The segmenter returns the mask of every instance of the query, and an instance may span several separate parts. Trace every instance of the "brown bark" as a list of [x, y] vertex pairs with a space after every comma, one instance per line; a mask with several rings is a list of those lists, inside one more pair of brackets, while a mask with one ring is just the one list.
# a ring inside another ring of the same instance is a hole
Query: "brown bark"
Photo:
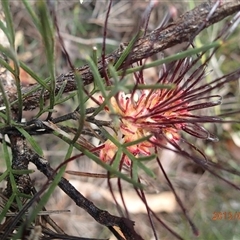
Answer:
[[[201, 31], [213, 24], [220, 21], [226, 17], [231, 15], [240, 10], [240, 0], [219, 1], [219, 5], [212, 14], [211, 11], [216, 3], [216, 0], [212, 1], [204, 2], [192, 10], [182, 15], [180, 18], [163, 29], [156, 29], [149, 34], [139, 39], [136, 43], [134, 48], [129, 57], [128, 62], [130, 64], [151, 56], [163, 50], [184, 42], [189, 42]], [[63, 82], [68, 81], [64, 90], [65, 93], [70, 92], [76, 89], [76, 84], [74, 74], [72, 71], [65, 74], [62, 74], [56, 78], [56, 94], [61, 88]], [[27, 97], [25, 97], [23, 102], [24, 110], [29, 110], [37, 108], [39, 105], [39, 101], [41, 90], [39, 90]], [[93, 76], [88, 65], [85, 65], [75, 70], [80, 74], [85, 86], [93, 82]], [[121, 54], [123, 50], [119, 48], [112, 53], [106, 56], [106, 62], [114, 62]], [[36, 85], [22, 89], [24, 94], [33, 89]], [[49, 92], [45, 89], [44, 96], [45, 100], [49, 99]], [[102, 63], [100, 59], [98, 62], [98, 68], [101, 73], [102, 71]]]

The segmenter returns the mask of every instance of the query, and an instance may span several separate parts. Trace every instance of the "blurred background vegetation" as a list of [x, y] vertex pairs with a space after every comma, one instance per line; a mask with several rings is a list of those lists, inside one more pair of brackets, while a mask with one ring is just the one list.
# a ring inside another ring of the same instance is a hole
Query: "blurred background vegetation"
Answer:
[[[240, 213], [240, 207], [239, 192], [213, 176], [208, 172], [204, 172], [199, 166], [171, 152], [163, 150], [162, 155], [162, 160], [165, 170], [169, 175], [192, 219], [196, 224], [200, 232], [199, 240], [222, 240], [229, 239], [235, 240], [240, 239], [240, 220], [212, 220], [214, 212]], [[103, 38], [103, 28], [107, 9], [108, 1], [86, 1], [82, 5], [77, 1], [57, 1], [56, 8], [58, 26], [66, 49], [74, 67], [79, 67], [86, 64], [85, 58], [92, 54], [92, 47], [96, 46], [100, 57]], [[10, 1], [16, 32], [16, 49], [19, 59], [25, 63], [35, 72], [44, 79], [50, 76], [47, 67], [43, 44], [40, 36], [21, 1]], [[47, 209], [68, 209], [72, 212], [51, 216], [68, 234], [84, 237], [94, 237], [115, 239], [107, 230], [97, 223], [82, 210], [76, 207], [74, 203], [57, 188], [47, 205]], [[147, 6], [148, 1], [119, 1], [115, 0], [108, 21], [106, 40], [107, 46], [106, 53], [110, 53], [118, 47], [120, 43], [130, 41]], [[149, 180], [152, 187], [149, 191], [149, 204], [159, 216], [163, 220], [185, 239], [194, 239], [192, 231], [177, 204], [166, 182], [160, 174], [157, 166], [152, 163], [152, 167], [159, 176], [159, 181]], [[205, 154], [214, 161], [226, 162], [240, 171], [240, 129], [239, 124], [226, 123], [212, 126], [212, 132], [219, 137], [219, 142], [202, 141], [188, 138], [196, 145], [204, 150]], [[106, 180], [101, 180], [82, 177], [76, 177], [64, 174], [80, 192], [95, 203], [102, 209], [106, 209], [113, 214], [118, 214], [108, 189]], [[212, 76], [218, 77], [239, 67], [240, 59], [240, 27], [231, 37], [232, 42], [220, 50], [212, 59], [208, 68], [213, 70]], [[136, 223], [136, 231], [141, 233], [146, 240], [154, 239], [149, 221], [143, 206], [138, 198], [127, 184], [124, 188], [124, 196], [132, 218]], [[173, 12], [171, 22], [189, 9], [194, 8], [195, 1], [169, 1], [160, 2], [154, 9], [149, 20], [148, 32], [154, 30], [160, 23], [167, 11]], [[66, 153], [67, 145], [54, 136], [49, 136], [47, 140], [41, 136], [36, 138], [44, 153], [45, 157], [54, 167], [61, 163]], [[239, 84], [235, 83], [224, 87], [220, 93], [224, 98], [224, 103], [221, 107], [217, 107], [213, 111], [218, 114], [239, 109]], [[212, 41], [216, 36], [217, 32], [225, 25], [223, 21], [202, 32], [195, 40], [196, 47]], [[56, 40], [56, 69], [57, 75], [69, 72], [70, 68], [60, 44]], [[82, 160], [82, 158], [69, 164], [67, 169], [91, 172], [100, 172], [101, 170], [98, 166], [87, 159]], [[74, 98], [67, 103], [57, 106], [55, 115], [73, 111], [77, 106], [77, 102]], [[155, 225], [160, 239], [165, 240], [173, 239], [172, 235], [156, 221]], [[154, 56], [149, 62], [159, 57], [171, 55], [184, 48], [184, 43]], [[36, 171], [32, 176], [35, 186], [39, 189], [46, 178]], [[148, 78], [155, 80], [158, 76], [158, 68], [147, 70]], [[22, 84], [33, 84], [34, 80], [22, 72]], [[24, 112], [24, 119], [31, 120], [36, 114], [36, 110]], [[225, 177], [238, 185], [240, 184], [240, 177], [227, 174]], [[5, 168], [3, 158], [1, 164], [2, 172]], [[37, 1], [29, 1], [34, 5]]]

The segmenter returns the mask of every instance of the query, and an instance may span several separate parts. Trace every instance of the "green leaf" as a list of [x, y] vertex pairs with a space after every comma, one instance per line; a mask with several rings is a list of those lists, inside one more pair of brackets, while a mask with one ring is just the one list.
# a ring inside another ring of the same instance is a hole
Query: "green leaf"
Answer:
[[40, 146], [39, 145], [31, 135], [23, 129], [19, 127], [16, 126], [16, 129], [25, 137], [28, 142], [29, 140], [29, 142], [34, 150], [39, 156], [43, 156], [43, 152]]
[[115, 169], [118, 170], [119, 168], [119, 167], [123, 153], [122, 154], [122, 149], [120, 148], [119, 147], [113, 162], [111, 166]]
[[139, 139], [129, 142], [123, 144], [124, 147], [127, 147], [139, 144], [149, 140], [152, 135], [148, 135], [148, 136], [143, 137]]
[[75, 92], [73, 92], [69, 94], [65, 97], [62, 96], [62, 97], [56, 100], [55, 104], [58, 105], [63, 103], [69, 100], [70, 99], [71, 99], [76, 96], [77, 93]]
[[157, 155], [155, 154], [150, 154], [152, 155], [142, 157], [138, 157], [137, 160], [140, 161], [150, 161], [156, 159]]
[[[56, 80], [55, 59], [55, 34], [53, 26], [54, 25], [52, 21], [46, 1], [40, 0], [36, 2], [37, 9], [39, 16], [40, 23], [39, 28], [40, 26], [39, 31], [41, 35], [43, 42], [45, 46], [45, 51], [47, 60], [47, 64], [50, 75], [51, 80], [50, 83], [50, 95], [49, 93], [50, 99], [50, 104], [49, 108], [53, 110], [55, 103], [55, 94]], [[51, 115], [51, 112], [50, 111], [48, 117], [52, 116]]]
[[17, 193], [19, 192], [16, 184], [15, 178], [11, 171], [10, 170], [9, 175], [10, 183], [12, 188], [12, 192], [16, 194], [15, 197], [17, 197]]
[[13, 21], [10, 9], [10, 5], [8, 0], [3, 0], [1, 1], [3, 10], [4, 11], [5, 19], [7, 27], [6, 26], [8, 33], [8, 37], [9, 35], [8, 39], [11, 46], [11, 48], [15, 49], [14, 48], [15, 44], [15, 33]]
[[132, 177], [134, 181], [138, 182], [138, 166], [137, 161], [132, 161]]
[[93, 62], [97, 67], [98, 61], [97, 52], [97, 48], [95, 47], [93, 47], [92, 52], [92, 58]]
[[[189, 49], [187, 50], [176, 54], [165, 58], [163, 59], [157, 60], [150, 63], [146, 64], [145, 65], [127, 69], [128, 70], [124, 70], [124, 74], [128, 74], [140, 71], [144, 69], [150, 68], [162, 65], [163, 64], [169, 63], [174, 61], [188, 57], [202, 52], [205, 52], [210, 49], [219, 47], [224, 44], [223, 43], [221, 40], [220, 40], [210, 43], [198, 48]], [[118, 73], [121, 76], [123, 74], [123, 70], [118, 71]]]
[[31, 174], [35, 172], [35, 170], [25, 169], [18, 170], [16, 169], [12, 169], [12, 171], [11, 171], [14, 175], [18, 175]]
[[8, 40], [9, 43], [11, 40], [10, 34], [7, 27], [6, 26], [2, 20], [0, 20], [0, 28], [6, 36]]
[[6, 180], [7, 175], [8, 177], [9, 172], [7, 169], [6, 171], [3, 171], [5, 172], [0, 175], [0, 182], [2, 182], [5, 178]]
[[22, 62], [19, 63], [21, 68], [26, 72], [40, 85], [39, 87], [41, 86], [45, 88], [46, 90], [50, 91], [50, 88], [48, 84], [47, 86], [47, 82], [39, 77], [39, 76], [35, 74], [35, 72], [30, 69], [27, 65]]
[[3, 220], [6, 216], [7, 213], [11, 207], [13, 203], [15, 198], [15, 194], [12, 194], [6, 203], [4, 202], [5, 203], [1, 205], [4, 206], [2, 210], [1, 208], [0, 221], [1, 222], [3, 222]]
[[136, 162], [138, 163], [138, 167], [142, 169], [147, 175], [153, 178], [156, 178], [156, 176], [152, 170], [147, 167], [140, 161]]
[[132, 50], [134, 46], [134, 45], [139, 38], [140, 37], [142, 36], [143, 32], [144, 31], [139, 31], [136, 35], [129, 43], [125, 50], [123, 52], [118, 60], [114, 66], [116, 70], [117, 69], [118, 69], [126, 59], [127, 58], [129, 54]]
[[51, 184], [46, 192], [41, 198], [38, 204], [31, 213], [33, 213], [29, 216], [28, 221], [28, 227], [32, 223], [37, 216], [37, 215], [43, 208], [47, 203], [50, 198], [51, 197], [52, 197], [53, 192], [60, 181], [65, 171], [66, 167], [67, 166], [63, 166], [59, 171], [54, 177], [53, 182], [52, 180]]
[[5, 137], [3, 137], [3, 152], [4, 156], [3, 156], [7, 167], [8, 173], [11, 169], [11, 161], [9, 152], [6, 141], [5, 142]]
[[62, 94], [63, 94], [65, 88], [67, 83], [67, 80], [64, 80], [61, 86], [61, 87], [58, 92], [55, 98], [55, 100], [56, 102], [63, 98]]
[[65, 158], [65, 160], [69, 159], [70, 158], [73, 151], [73, 145], [70, 144], [67, 151]]
[[79, 116], [78, 121], [77, 130], [74, 137], [72, 141], [73, 142], [77, 141], [77, 140], [81, 134], [82, 131], [85, 123], [85, 119], [86, 111], [85, 112], [86, 105], [84, 101], [85, 96], [84, 87], [82, 80], [80, 76], [76, 71], [75, 73], [75, 77], [77, 86], [77, 90], [78, 102], [80, 103], [79, 108], [80, 118]]
[[[19, 63], [18, 59], [17, 54], [15, 51], [15, 32], [14, 25], [11, 12], [10, 9], [10, 4], [8, 0], [2, 0], [2, 7], [4, 12], [5, 18], [6, 23], [7, 27], [8, 34], [5, 35], [9, 38], [8, 39], [10, 44], [10, 48], [12, 52], [12, 58], [14, 66], [14, 70], [15, 84], [17, 88], [18, 108], [18, 121], [21, 121], [22, 117], [22, 113], [23, 105], [22, 96], [21, 85], [19, 76], [20, 72]], [[5, 31], [4, 27], [2, 30]]]
[[[29, 199], [32, 199], [33, 196], [29, 194], [25, 194], [20, 192], [17, 194], [20, 199], [21, 206], [22, 204], [21, 198], [27, 199], [31, 200]], [[19, 208], [19, 209], [23, 209], [21, 208], [23, 207]]]
[[105, 99], [107, 96], [105, 86], [104, 82], [103, 84], [103, 79], [100, 74], [97, 67], [94, 62], [91, 58], [91, 57], [88, 56], [86, 59], [87, 62], [93, 74], [94, 80], [94, 82], [98, 88], [101, 92], [101, 93]]
[[126, 85], [125, 87], [126, 89], [130, 89], [131, 90], [135, 88], [136, 89], [174, 89], [176, 86], [173, 84], [138, 84], [136, 85]]
[[22, 0], [23, 4], [24, 4], [26, 9], [30, 15], [32, 19], [33, 22], [38, 30], [39, 32], [40, 30], [40, 21], [35, 11], [32, 7], [29, 0]]

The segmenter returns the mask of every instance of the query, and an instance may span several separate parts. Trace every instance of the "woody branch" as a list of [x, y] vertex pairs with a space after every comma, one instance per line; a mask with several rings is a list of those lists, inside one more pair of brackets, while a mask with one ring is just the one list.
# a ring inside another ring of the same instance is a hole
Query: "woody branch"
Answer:
[[[128, 64], [134, 63], [140, 60], [151, 56], [168, 48], [181, 43], [190, 41], [201, 31], [221, 20], [239, 11], [240, 9], [240, 0], [223, 1], [219, 1], [218, 7], [216, 4], [216, 0], [212, 0], [201, 4], [192, 10], [184, 14], [175, 21], [163, 29], [156, 29], [149, 34], [139, 39], [136, 43], [129, 59], [128, 60]], [[75, 73], [71, 71], [57, 77], [56, 82], [56, 94], [60, 90], [65, 80], [67, 83], [64, 90], [65, 93], [76, 90]], [[39, 90], [24, 98], [23, 103], [24, 110], [29, 110], [37, 108], [39, 105], [39, 99], [42, 94], [42, 89]], [[81, 76], [84, 86], [93, 83], [93, 76], [88, 64], [76, 69], [76, 70]], [[119, 48], [105, 57], [106, 62], [115, 62], [116, 60], [121, 54], [123, 50]], [[37, 86], [35, 84], [34, 86], [28, 87], [22, 89], [23, 94], [27, 93]], [[103, 71], [102, 61], [98, 60], [98, 67], [99, 73]], [[44, 100], [49, 99], [50, 93], [45, 89], [44, 94]], [[211, 12], [214, 6], [217, 6], [217, 7], [213, 13]], [[10, 95], [11, 99], [16, 99], [16, 93], [14, 97]]]

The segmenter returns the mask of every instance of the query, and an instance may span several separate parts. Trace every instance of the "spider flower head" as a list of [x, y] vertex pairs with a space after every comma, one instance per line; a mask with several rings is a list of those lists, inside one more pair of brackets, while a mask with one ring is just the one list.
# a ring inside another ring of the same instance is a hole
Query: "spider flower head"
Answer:
[[[115, 127], [115, 138], [122, 144], [128, 144], [127, 150], [136, 157], [143, 156], [147, 156], [151, 155], [156, 146], [163, 146], [169, 143], [178, 143], [181, 138], [181, 132], [185, 132], [198, 138], [212, 140], [217, 140], [204, 127], [201, 123], [210, 122], [220, 122], [219, 118], [208, 116], [198, 115], [200, 109], [208, 108], [217, 105], [221, 103], [221, 97], [218, 95], [211, 95], [213, 90], [223, 84], [221, 79], [215, 80], [212, 85], [204, 83], [205, 69], [204, 65], [197, 69], [192, 74], [188, 74], [190, 61], [187, 62], [182, 60], [174, 64], [173, 73], [169, 74], [168, 71], [164, 71], [158, 81], [161, 84], [171, 83], [175, 87], [169, 88], [147, 89], [135, 90], [128, 94], [120, 92], [110, 100], [109, 105], [105, 107], [106, 112], [115, 111], [111, 112], [118, 117], [119, 122]], [[109, 140], [107, 140], [100, 152], [100, 158], [105, 162], [111, 162], [118, 150], [117, 146]], [[125, 165], [130, 166], [132, 161], [125, 155], [123, 159]], [[143, 138], [148, 139], [133, 145], [129, 144]], [[144, 80], [137, 79], [136, 83], [144, 84]], [[185, 75], [189, 75], [188, 79]]]

